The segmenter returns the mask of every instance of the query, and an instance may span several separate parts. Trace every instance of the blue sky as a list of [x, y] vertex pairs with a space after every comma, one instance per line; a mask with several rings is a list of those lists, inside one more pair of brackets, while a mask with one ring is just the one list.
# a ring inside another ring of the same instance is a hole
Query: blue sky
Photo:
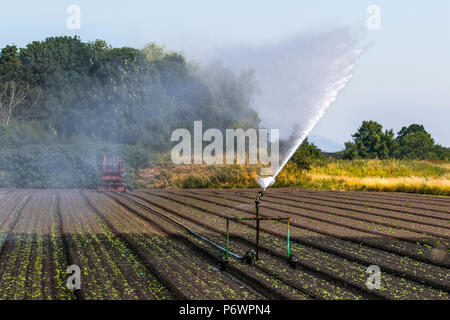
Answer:
[[[423, 124], [439, 144], [450, 146], [450, 87], [449, 83], [450, 67], [450, 1], [444, 0], [426, 1], [367, 1], [363, 0], [327, 1], [271, 1], [257, 0], [237, 1], [233, 0], [223, 1], [202, 0], [178, 1], [112, 1], [52, 0], [32, 1], [16, 0], [12, 2], [3, 1], [0, 5], [0, 47], [13, 43], [21, 47], [34, 40], [42, 40], [49, 36], [79, 34], [83, 40], [103, 39], [114, 46], [131, 46], [140, 48], [152, 40], [170, 49], [181, 50], [189, 57], [200, 62], [206, 62], [222, 49], [248, 44], [254, 45], [274, 43], [301, 33], [312, 33], [330, 30], [342, 26], [364, 26], [368, 15], [365, 11], [369, 5], [378, 5], [381, 10], [381, 30], [367, 30], [366, 42], [373, 43], [363, 56], [351, 82], [313, 130], [312, 134], [325, 136], [340, 142], [347, 141], [363, 120], [375, 120], [397, 131], [403, 126], [415, 122]], [[67, 7], [73, 4], [81, 7], [81, 29], [76, 31], [66, 29]]]

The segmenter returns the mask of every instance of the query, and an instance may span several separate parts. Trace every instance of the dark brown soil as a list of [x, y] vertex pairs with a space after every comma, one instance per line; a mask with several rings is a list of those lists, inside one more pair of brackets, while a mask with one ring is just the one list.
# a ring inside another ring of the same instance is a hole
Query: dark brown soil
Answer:
[[[135, 190], [133, 196], [140, 204], [119, 194], [76, 190], [0, 190], [0, 299], [7, 299], [445, 299], [450, 300], [450, 198], [386, 193], [363, 192], [315, 191], [295, 188], [269, 189], [259, 204], [262, 217], [290, 216], [290, 250], [298, 259], [296, 269], [290, 268], [286, 260], [286, 223], [262, 220], [260, 231], [260, 260], [249, 264], [231, 257], [225, 271], [219, 271], [218, 258], [223, 254], [221, 250], [198, 238], [166, 217], [174, 219], [189, 229], [225, 248], [225, 217], [254, 217], [256, 189], [204, 190]], [[255, 247], [255, 222], [239, 220], [230, 223], [230, 251], [243, 256], [247, 249]], [[81, 290], [66, 289], [66, 268], [73, 263], [81, 268]], [[381, 289], [369, 289], [366, 284], [369, 265], [378, 265], [381, 271]]]

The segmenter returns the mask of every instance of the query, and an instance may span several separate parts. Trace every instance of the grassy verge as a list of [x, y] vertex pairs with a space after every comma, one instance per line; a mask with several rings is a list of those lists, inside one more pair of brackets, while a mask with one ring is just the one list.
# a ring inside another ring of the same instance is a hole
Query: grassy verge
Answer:
[[[274, 187], [300, 187], [312, 189], [343, 190], [378, 191], [418, 193], [450, 196], [450, 162], [441, 161], [399, 160], [321, 160], [312, 164], [309, 171], [301, 170], [294, 163], [289, 163], [281, 172]], [[256, 165], [172, 165], [165, 163], [163, 164], [156, 164], [149, 168], [140, 171], [140, 178], [138, 182], [140, 187], [155, 188], [232, 188], [257, 187], [255, 180], [259, 169]]]
[[416, 193], [443, 195], [450, 195], [450, 163], [446, 162], [391, 160], [355, 160], [351, 161], [337, 160], [314, 164], [310, 171], [304, 175], [308, 178], [304, 183], [304, 187], [318, 189], [345, 190], [382, 191]]
[[154, 188], [240, 188], [257, 187], [256, 178], [258, 173], [256, 166], [244, 165], [171, 165], [164, 164], [160, 165], [152, 165], [150, 168], [139, 170], [139, 179], [137, 182], [137, 187]]

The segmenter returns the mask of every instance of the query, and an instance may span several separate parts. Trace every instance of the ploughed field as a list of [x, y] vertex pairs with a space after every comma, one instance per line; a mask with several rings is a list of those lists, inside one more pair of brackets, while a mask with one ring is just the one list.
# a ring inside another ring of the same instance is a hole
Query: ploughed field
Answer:
[[[290, 216], [290, 250], [298, 259], [296, 269], [291, 268], [286, 262], [286, 224], [282, 222], [260, 221], [260, 259], [250, 265], [231, 256], [226, 271], [220, 271], [218, 258], [224, 253], [169, 220], [119, 194], [98, 192], [90, 190], [0, 190], [0, 299], [445, 299], [450, 300], [450, 198], [386, 193], [323, 191], [284, 188], [268, 190], [260, 202], [260, 216]], [[221, 246], [225, 247], [226, 217], [254, 217], [256, 189], [193, 189], [185, 190], [172, 189], [168, 190], [135, 190], [132, 194], [134, 198], [164, 214]], [[255, 221], [230, 221], [230, 250], [240, 256], [255, 246]], [[80, 290], [68, 290], [66, 283], [69, 276], [66, 272], [69, 265], [78, 265], [81, 271]], [[379, 266], [381, 273], [380, 288], [369, 289], [366, 283], [371, 274], [366, 271], [370, 265]]]

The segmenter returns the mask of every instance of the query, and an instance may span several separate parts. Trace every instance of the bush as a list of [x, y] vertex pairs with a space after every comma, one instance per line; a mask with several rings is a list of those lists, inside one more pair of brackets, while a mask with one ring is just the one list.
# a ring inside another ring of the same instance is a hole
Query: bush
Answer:
[[325, 158], [320, 154], [321, 150], [316, 146], [312, 143], [309, 143], [307, 137], [295, 152], [290, 161], [297, 165], [298, 168], [302, 170], [310, 170], [312, 163], [316, 160]]
[[35, 120], [29, 122], [25, 122], [15, 123], [9, 126], [7, 126], [0, 124], [0, 146], [5, 147], [13, 147], [36, 144], [48, 144], [56, 142], [56, 135], [51, 133], [44, 129], [41, 123]]
[[124, 159], [127, 171], [126, 182], [132, 186], [137, 178], [137, 170], [148, 165], [148, 155], [145, 150], [135, 146], [106, 144], [60, 144], [56, 145], [35, 145], [25, 146], [14, 149], [1, 149], [0, 154], [0, 188], [76, 188], [80, 187], [95, 188], [100, 180], [102, 159], [104, 155], [108, 157], [117, 156]]

